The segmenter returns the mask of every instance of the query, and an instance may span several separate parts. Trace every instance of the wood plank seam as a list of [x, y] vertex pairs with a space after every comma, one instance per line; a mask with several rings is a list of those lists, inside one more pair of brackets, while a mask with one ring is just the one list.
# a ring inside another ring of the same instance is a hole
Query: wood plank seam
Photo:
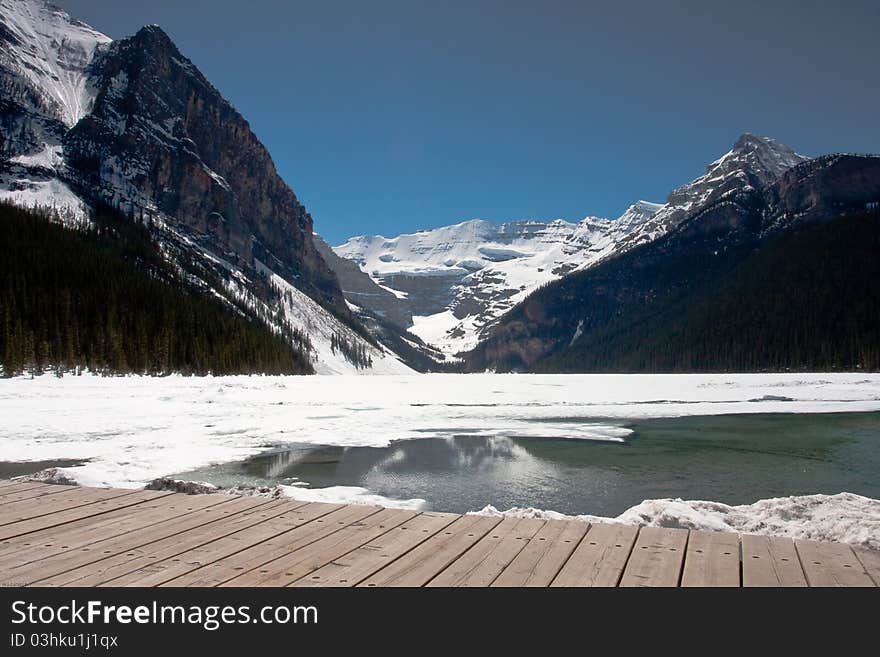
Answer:
[[[427, 530], [423, 530], [424, 535], [421, 540], [411, 546], [396, 556], [381, 564], [376, 564], [374, 569], [364, 573], [361, 577], [352, 579], [348, 584], [354, 588], [371, 577], [384, 568], [392, 565], [399, 560], [405, 557], [424, 543], [437, 535], [448, 527], [455, 520], [451, 517], [446, 523], [438, 527], [433, 531]], [[369, 545], [368, 544], [355, 549], [331, 562], [331, 564], [344, 559]], [[425, 514], [421, 513], [407, 521], [404, 525], [416, 519], [417, 517]], [[308, 575], [291, 584], [292, 586], [306, 579]]]
[[[264, 543], [292, 530], [310, 523], [316, 519], [324, 516], [333, 511], [328, 511], [321, 515], [299, 524], [294, 524], [275, 533], [266, 536], [255, 542], [243, 544], [239, 549], [227, 553], [215, 559], [201, 563], [184, 573], [178, 573], [170, 574], [168, 578], [157, 582], [151, 586], [162, 586], [180, 577], [233, 556], [253, 547]], [[184, 559], [187, 554], [201, 550], [212, 543], [219, 542], [259, 526], [259, 524], [254, 524], [239, 529], [219, 537], [215, 537], [211, 540], [194, 547], [190, 547], [179, 553], [166, 557], [162, 561], [172, 560], [177, 561]], [[309, 504], [304, 502], [292, 508], [287, 509], [270, 518], [266, 519], [267, 522], [278, 519]], [[113, 579], [115, 580], [125, 576], [118, 576]], [[111, 586], [113, 580], [108, 580]]]
[[682, 559], [680, 560], [679, 567], [678, 575], [675, 586], [680, 588], [684, 571], [684, 567], [687, 556], [687, 550], [690, 539], [690, 530], [688, 530], [686, 535], [684, 544], [682, 548]]
[[[203, 523], [182, 530], [177, 534], [159, 537], [152, 541], [143, 544], [127, 547], [116, 552], [108, 554], [90, 563], [73, 567], [35, 581], [35, 583], [55, 579], [81, 569], [91, 566], [99, 566], [103, 563], [118, 559], [130, 552], [134, 552], [162, 542], [183, 537], [198, 539], [199, 532], [222, 527], [222, 522], [232, 520], [237, 523], [250, 516], [273, 511], [281, 506], [276, 502], [268, 500], [261, 504], [236, 511], [229, 515], [207, 520]], [[207, 544], [245, 530], [252, 525], [236, 529], [230, 529], [228, 533], [213, 537], [207, 542]], [[179, 521], [187, 516], [193, 515], [197, 510], [172, 519], [175, 521]], [[180, 553], [171, 554], [166, 558], [171, 559], [189, 550], [185, 549]], [[279, 515], [283, 515], [286, 511], [279, 510], [276, 515], [265, 519], [270, 520]], [[122, 563], [120, 567], [125, 567], [126, 562], [135, 560], [134, 555], [133, 558]], [[118, 540], [128, 534], [124, 534], [111, 540]], [[116, 579], [126, 575], [121, 574], [112, 578]]]
[[564, 560], [562, 562], [556, 572], [556, 573], [551, 581], [551, 585], [559, 576], [559, 575], [565, 568], [588, 534], [592, 527], [592, 523], [587, 522], [587, 530]]

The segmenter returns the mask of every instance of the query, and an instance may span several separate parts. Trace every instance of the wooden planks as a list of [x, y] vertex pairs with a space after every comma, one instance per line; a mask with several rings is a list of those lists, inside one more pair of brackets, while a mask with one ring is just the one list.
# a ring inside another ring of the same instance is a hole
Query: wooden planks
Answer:
[[828, 543], [799, 539], [794, 541], [808, 584], [812, 587], [871, 587], [875, 586], [874, 582], [868, 574], [860, 561], [848, 545], [837, 543]]
[[650, 527], [642, 527], [639, 533], [621, 580], [620, 586], [627, 587], [649, 586], [656, 587], [670, 587], [678, 585], [688, 537], [688, 530]]
[[26, 519], [0, 526], [0, 540], [4, 540], [53, 527], [60, 526], [80, 519], [98, 516], [113, 510], [137, 505], [158, 497], [162, 497], [173, 494], [168, 492], [146, 491], [127, 491], [122, 495], [115, 496], [109, 499], [103, 499], [71, 508], [67, 508], [56, 512]]
[[41, 487], [51, 486], [42, 482], [26, 481], [22, 482], [7, 480], [0, 481], [0, 504], [2, 504], [2, 498], [8, 494], [18, 491]]
[[823, 586], [880, 586], [880, 552], [838, 544], [774, 537], [609, 524], [438, 513], [216, 494], [191, 496], [168, 492], [80, 488], [32, 482], [0, 482], [0, 585], [25, 586], [422, 586], [443, 587], [476, 586], [678, 586], [688, 587]]
[[481, 539], [467, 551], [427, 583], [428, 587], [488, 587], [496, 579], [545, 524], [543, 520], [510, 517], [505, 518], [494, 527]]
[[156, 525], [105, 538], [78, 549], [67, 550], [37, 561], [6, 569], [12, 581], [31, 583], [37, 582], [99, 561], [170, 536], [175, 536], [181, 532], [194, 527], [228, 518], [237, 513], [267, 503], [264, 499], [256, 501], [252, 498], [234, 498], [228, 503], [190, 513]]
[[491, 585], [495, 587], [547, 587], [552, 583], [590, 527], [589, 523], [549, 520], [538, 532]]
[[500, 518], [467, 515], [461, 517], [408, 553], [366, 579], [358, 586], [401, 586], [406, 587], [423, 586], [458, 558], [501, 522]]
[[[211, 545], [238, 531], [263, 523], [284, 512], [284, 503], [263, 500], [263, 503], [234, 509], [234, 513], [224, 514], [229, 505], [186, 516], [170, 523], [174, 527], [159, 527], [154, 540], [142, 545], [131, 545], [141, 541], [140, 537], [124, 536], [103, 546], [105, 556], [100, 561], [86, 564], [53, 576], [40, 579], [35, 583], [45, 586], [95, 586], [108, 584], [114, 586], [134, 585], [137, 580], [155, 578], [162, 582], [165, 571], [180, 564], [179, 554], [207, 545]], [[163, 579], [171, 579], [170, 574]]]
[[620, 581], [638, 534], [638, 527], [625, 525], [600, 524], [592, 525], [571, 556], [552, 583], [552, 587], [616, 587]]
[[787, 538], [752, 535], [743, 535], [741, 539], [742, 553], [742, 584], [746, 587], [807, 587], [807, 582], [793, 540]]
[[280, 500], [237, 519], [237, 523], [215, 523], [210, 527], [197, 529], [182, 536], [177, 540], [167, 540], [164, 545], [152, 546], [135, 560], [129, 560], [103, 581], [102, 585], [115, 586], [157, 586], [198, 569], [204, 565], [216, 562], [308, 521], [324, 511], [309, 510], [309, 503]]
[[356, 585], [427, 540], [456, 520], [460, 516], [444, 513], [422, 513], [358, 548], [334, 560], [293, 583], [295, 587], [350, 587]]
[[45, 558], [67, 550], [80, 548], [136, 530], [142, 530], [201, 509], [231, 502], [234, 498], [222, 495], [176, 496], [154, 498], [137, 505], [114, 510], [96, 517], [83, 518], [66, 524], [37, 531], [3, 541], [0, 545], [0, 568], [7, 567], [12, 563], [18, 566]]
[[64, 490], [59, 487], [54, 491], [47, 491], [41, 496], [46, 498], [36, 503], [31, 499], [23, 499], [11, 502], [0, 507], [0, 525], [6, 525], [37, 517], [48, 515], [64, 510], [88, 505], [105, 500], [129, 495], [136, 491], [126, 490], [68, 487]]
[[856, 556], [861, 563], [865, 570], [876, 586], [880, 586], [880, 551], [855, 548], [853, 550]]
[[378, 507], [333, 505], [316, 503], [313, 508], [321, 512], [311, 521], [295, 527], [269, 539], [255, 544], [228, 557], [205, 565], [187, 574], [164, 583], [163, 586], [216, 586], [225, 584], [237, 577], [249, 572], [335, 532], [341, 528], [378, 512]]
[[348, 524], [334, 532], [248, 572], [238, 576], [221, 586], [286, 586], [307, 575], [334, 560], [384, 534], [391, 529], [413, 518], [417, 512], [397, 509], [382, 509], [355, 522]]
[[243, 527], [216, 540], [204, 542], [194, 548], [178, 545], [171, 545], [167, 556], [154, 550], [150, 550], [147, 560], [141, 559], [139, 567], [133, 571], [128, 564], [129, 572], [124, 576], [105, 581], [110, 586], [128, 585], [147, 586], [161, 585], [193, 575], [206, 565], [217, 564], [253, 546], [258, 545], [328, 513], [327, 505], [284, 501], [270, 511], [270, 517]]
[[0, 488], [0, 511], [5, 510], [6, 506], [12, 502], [19, 500], [37, 497], [48, 494], [59, 493], [66, 492], [62, 486], [30, 482], [17, 484]]
[[715, 532], [691, 530], [689, 534], [681, 583], [682, 587], [740, 587], [740, 545], [738, 535], [719, 532]]

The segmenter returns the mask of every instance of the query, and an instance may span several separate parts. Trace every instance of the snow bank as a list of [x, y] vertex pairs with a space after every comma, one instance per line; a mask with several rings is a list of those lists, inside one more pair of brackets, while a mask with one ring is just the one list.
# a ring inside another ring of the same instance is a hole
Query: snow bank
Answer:
[[529, 508], [514, 508], [502, 512], [490, 505], [473, 513], [479, 515], [524, 517], [548, 519], [571, 519], [589, 522], [612, 522], [639, 525], [780, 536], [823, 541], [838, 541], [865, 548], [880, 550], [880, 501], [844, 492], [834, 495], [812, 495], [775, 498], [760, 500], [752, 504], [732, 506], [717, 502], [674, 499], [646, 500], [613, 519], [587, 515], [569, 516], [556, 512]]
[[164, 477], [160, 477], [148, 483], [145, 487], [146, 490], [165, 491], [169, 491], [187, 494], [207, 494], [220, 492], [221, 489], [214, 485], [203, 481], [188, 481]]

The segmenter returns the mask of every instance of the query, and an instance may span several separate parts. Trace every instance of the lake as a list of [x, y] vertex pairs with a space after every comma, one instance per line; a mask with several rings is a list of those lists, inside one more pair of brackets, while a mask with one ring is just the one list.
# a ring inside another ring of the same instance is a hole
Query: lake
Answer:
[[172, 475], [226, 485], [234, 483], [297, 484], [325, 500], [382, 502], [421, 499], [432, 509], [455, 511], [528, 506], [571, 514], [615, 515], [647, 498], [674, 497], [741, 503], [774, 496], [846, 491], [880, 499], [880, 375], [860, 373], [814, 374], [584, 375], [452, 375], [265, 377], [144, 377], [48, 376], [0, 380], [0, 459], [4, 472], [14, 473], [48, 464], [60, 466], [65, 475], [85, 485], [138, 487], [157, 477]]
[[175, 474], [177, 478], [208, 481], [222, 486], [291, 484], [300, 481], [316, 488], [357, 486], [391, 499], [423, 498], [430, 509], [459, 512], [478, 510], [490, 503], [499, 509], [527, 506], [569, 514], [588, 514], [613, 517], [646, 499], [673, 497], [741, 504], [771, 497], [847, 491], [880, 499], [880, 413], [792, 414], [730, 415], [651, 419], [621, 424], [633, 432], [621, 443], [556, 438], [460, 436], [399, 441], [383, 447], [355, 447], [296, 445], [280, 446], [250, 458]]

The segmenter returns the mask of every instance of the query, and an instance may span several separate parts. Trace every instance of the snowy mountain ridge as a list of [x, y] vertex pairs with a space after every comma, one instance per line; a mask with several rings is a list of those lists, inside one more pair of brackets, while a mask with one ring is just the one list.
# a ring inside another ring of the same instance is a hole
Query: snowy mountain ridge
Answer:
[[[576, 223], [559, 219], [548, 222], [526, 220], [497, 224], [478, 219], [391, 238], [380, 236], [357, 236], [334, 248], [336, 254], [357, 264], [378, 285], [396, 295], [411, 317], [409, 330], [450, 357], [474, 348], [496, 320], [540, 286], [656, 239], [684, 220], [731, 195], [762, 188], [788, 169], [808, 159], [773, 139], [744, 133], [729, 151], [709, 165], [704, 175], [672, 191], [664, 205], [639, 200], [616, 219], [589, 216]], [[370, 302], [362, 294], [356, 303]]]
[[771, 138], [744, 132], [731, 149], [708, 166], [705, 174], [671, 192], [665, 206], [655, 215], [658, 221], [671, 226], [733, 193], [757, 191], [770, 183], [787, 170], [810, 159], [795, 152], [787, 146]]

